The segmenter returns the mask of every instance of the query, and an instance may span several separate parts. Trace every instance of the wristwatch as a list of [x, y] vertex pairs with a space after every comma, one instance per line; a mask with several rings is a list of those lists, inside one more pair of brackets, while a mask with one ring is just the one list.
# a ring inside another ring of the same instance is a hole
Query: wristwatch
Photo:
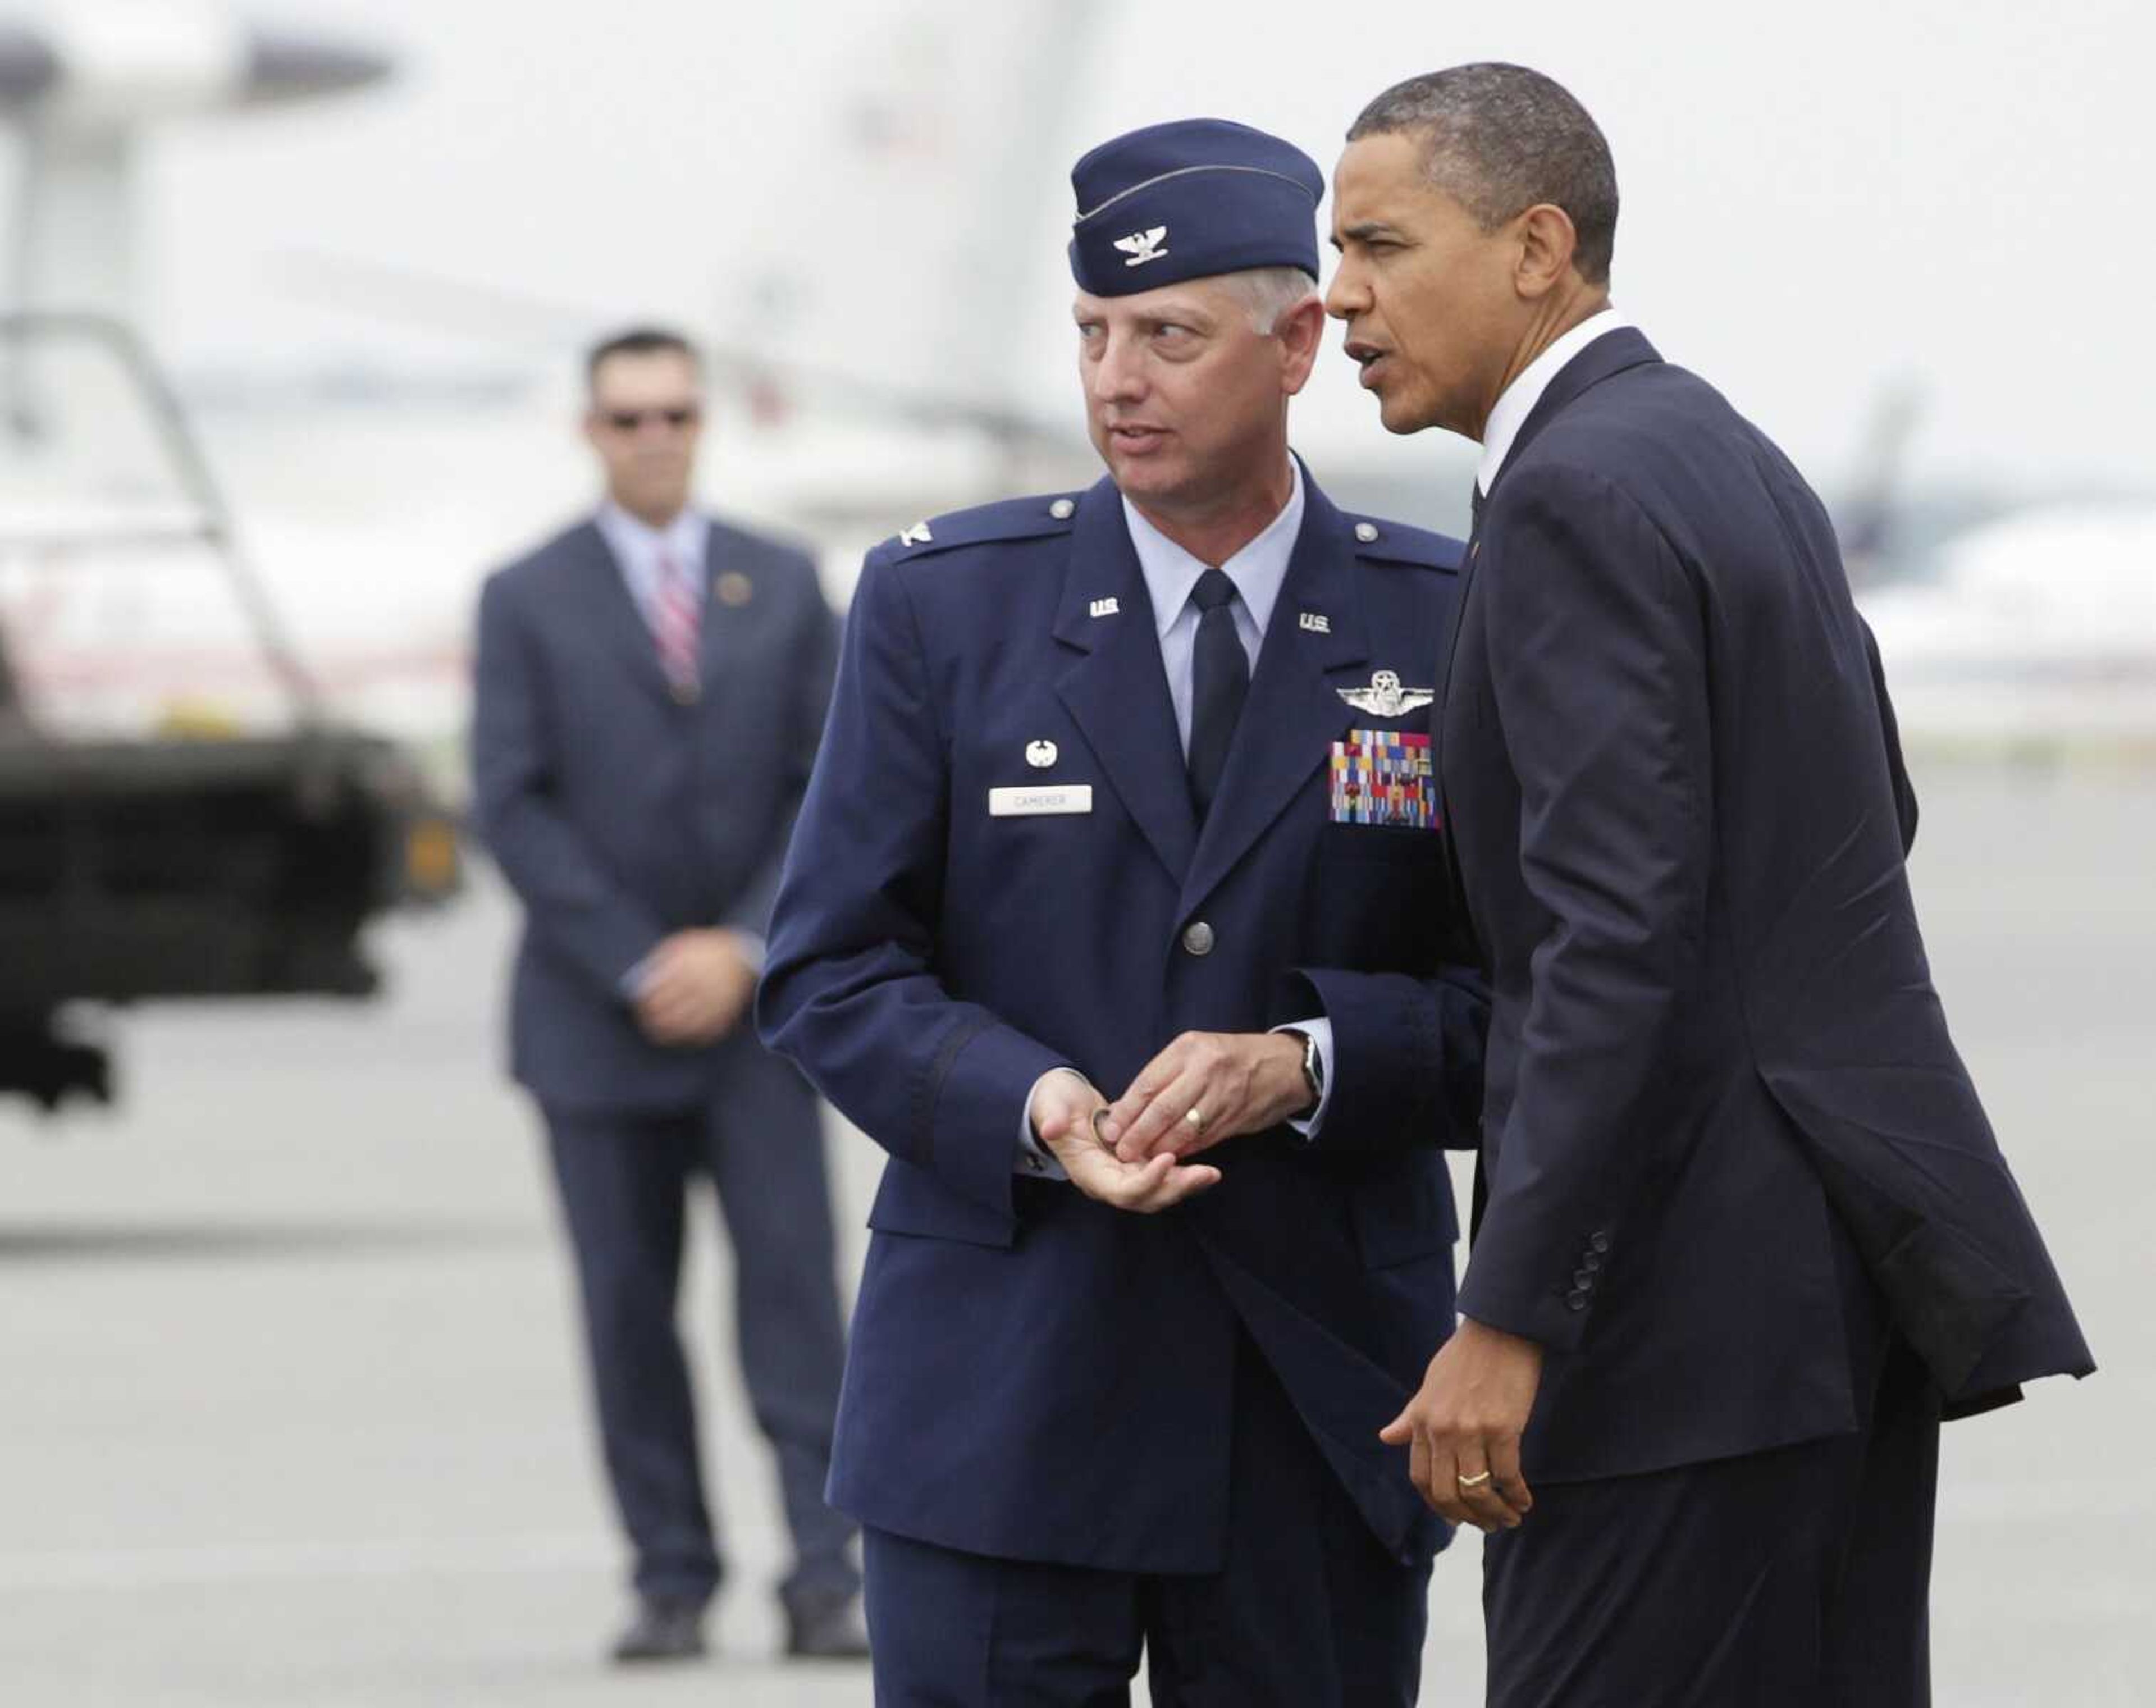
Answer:
[[1299, 1039], [1302, 1046], [1302, 1071], [1310, 1099], [1307, 1112], [1315, 1110], [1322, 1101], [1324, 1086], [1322, 1055], [1314, 1035], [1296, 1028], [1281, 1028], [1281, 1034]]

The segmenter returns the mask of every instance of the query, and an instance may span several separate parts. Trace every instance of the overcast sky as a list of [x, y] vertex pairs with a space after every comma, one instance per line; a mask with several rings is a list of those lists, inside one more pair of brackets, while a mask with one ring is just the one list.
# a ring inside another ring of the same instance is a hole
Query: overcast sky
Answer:
[[[643, 309], [771, 344], [795, 360], [981, 382], [1074, 418], [1062, 240], [1074, 154], [1127, 126], [1208, 111], [1279, 130], [1331, 166], [1340, 132], [1364, 98], [1399, 76], [1471, 58], [1513, 58], [1559, 76], [1588, 104], [1613, 143], [1624, 202], [1614, 282], [1617, 300], [1670, 356], [1707, 374], [1829, 485], [1850, 476], [1868, 414], [1890, 385], [1921, 387], [1920, 473], [2156, 488], [2156, 335], [2149, 331], [2152, 9], [2144, 0], [1813, 0], [1799, 7], [1671, 0], [1529, 5], [1187, 3], [701, 4], [645, 0], [547, 8], [522, 0], [368, 0], [362, 7], [254, 0], [255, 17], [309, 19], [397, 49], [405, 68], [395, 86], [319, 110], [194, 124], [169, 134], [150, 177], [157, 327], [182, 361], [300, 365], [369, 351], [408, 362], [492, 356], [482, 346], [387, 335], [354, 314], [295, 296], [289, 256], [331, 254], [612, 313]], [[1302, 412], [1302, 439], [1346, 444], [1378, 432], [1343, 357], [1330, 356]], [[911, 163], [914, 191], [873, 193], [892, 157]], [[1029, 51], [1039, 18], [1061, 13], [1079, 23]], [[971, 20], [948, 39], [922, 22], [941, 9]]]

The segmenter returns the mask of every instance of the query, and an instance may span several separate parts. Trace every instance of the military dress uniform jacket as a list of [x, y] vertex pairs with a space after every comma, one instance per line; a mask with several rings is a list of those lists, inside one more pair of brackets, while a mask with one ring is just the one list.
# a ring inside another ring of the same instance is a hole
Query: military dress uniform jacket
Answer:
[[[1332, 821], [1332, 745], [1361, 729], [1428, 735], [1427, 703], [1381, 717], [1342, 699], [1391, 668], [1411, 687], [1450, 630], [1459, 546], [1435, 535], [1345, 518], [1314, 486], [1209, 818], [1196, 825], [1153, 617], [1116, 489], [1106, 480], [1073, 500], [1024, 499], [934, 520], [870, 553], [850, 619], [831, 719], [781, 885], [760, 1009], [766, 1037], [891, 1155], [875, 1202], [838, 1428], [831, 1499], [867, 1525], [938, 1545], [997, 1557], [1147, 1572], [1220, 1568], [1238, 1333], [1252, 1336], [1382, 1544], [1405, 1562], [1427, 1557], [1442, 1536], [1408, 1483], [1404, 1455], [1376, 1440], [1450, 1326], [1455, 1223], [1441, 1146], [1471, 1136], [1479, 1098], [1483, 996], [1473, 975], [1447, 972], [1436, 829]], [[1251, 1031], [1323, 1013], [1336, 1030], [1332, 1101], [1314, 1142], [1284, 1127], [1213, 1148], [1224, 1182], [1165, 1216], [1137, 1217], [1013, 1170], [1029, 1091], [1047, 1069], [1073, 1065], [1111, 1098], [1183, 1031]]]
[[1953, 1414], [1999, 1403], [2030, 1377], [2092, 1367], [2071, 1310], [1952, 1041], [1930, 976], [1903, 862], [1914, 816], [1889, 705], [1823, 508], [1784, 455], [1709, 387], [1626, 328], [1595, 339], [1558, 373], [1524, 423], [1483, 507], [1441, 710], [1441, 780], [1466, 910], [1486, 958], [1494, 996], [1481, 1185], [1487, 1189], [1459, 1301], [1463, 1314], [1538, 1340], [1548, 1350], [1524, 1468], [1545, 1480], [1614, 1476], [1748, 1453], [1856, 1429], [1846, 1312], [1871, 1308], [1839, 1285], [1836, 1241], [1847, 1239]]

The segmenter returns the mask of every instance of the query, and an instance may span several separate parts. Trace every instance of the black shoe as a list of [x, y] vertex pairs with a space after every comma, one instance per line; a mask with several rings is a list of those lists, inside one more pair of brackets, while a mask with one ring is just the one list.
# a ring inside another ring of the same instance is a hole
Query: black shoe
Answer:
[[786, 1652], [790, 1659], [848, 1661], [868, 1659], [870, 1644], [858, 1593], [850, 1593], [838, 1598], [787, 1602], [786, 1608], [788, 1634]]
[[704, 1609], [700, 1603], [647, 1598], [640, 1603], [636, 1616], [612, 1647], [611, 1658], [617, 1663], [680, 1660], [701, 1657], [706, 1652], [702, 1628]]

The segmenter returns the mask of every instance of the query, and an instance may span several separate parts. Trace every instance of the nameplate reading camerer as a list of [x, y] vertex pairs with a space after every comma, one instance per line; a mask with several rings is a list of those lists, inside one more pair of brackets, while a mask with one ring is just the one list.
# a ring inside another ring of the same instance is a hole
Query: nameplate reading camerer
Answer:
[[1093, 809], [1092, 785], [1071, 785], [992, 787], [989, 792], [990, 816], [1000, 817], [1090, 813]]

